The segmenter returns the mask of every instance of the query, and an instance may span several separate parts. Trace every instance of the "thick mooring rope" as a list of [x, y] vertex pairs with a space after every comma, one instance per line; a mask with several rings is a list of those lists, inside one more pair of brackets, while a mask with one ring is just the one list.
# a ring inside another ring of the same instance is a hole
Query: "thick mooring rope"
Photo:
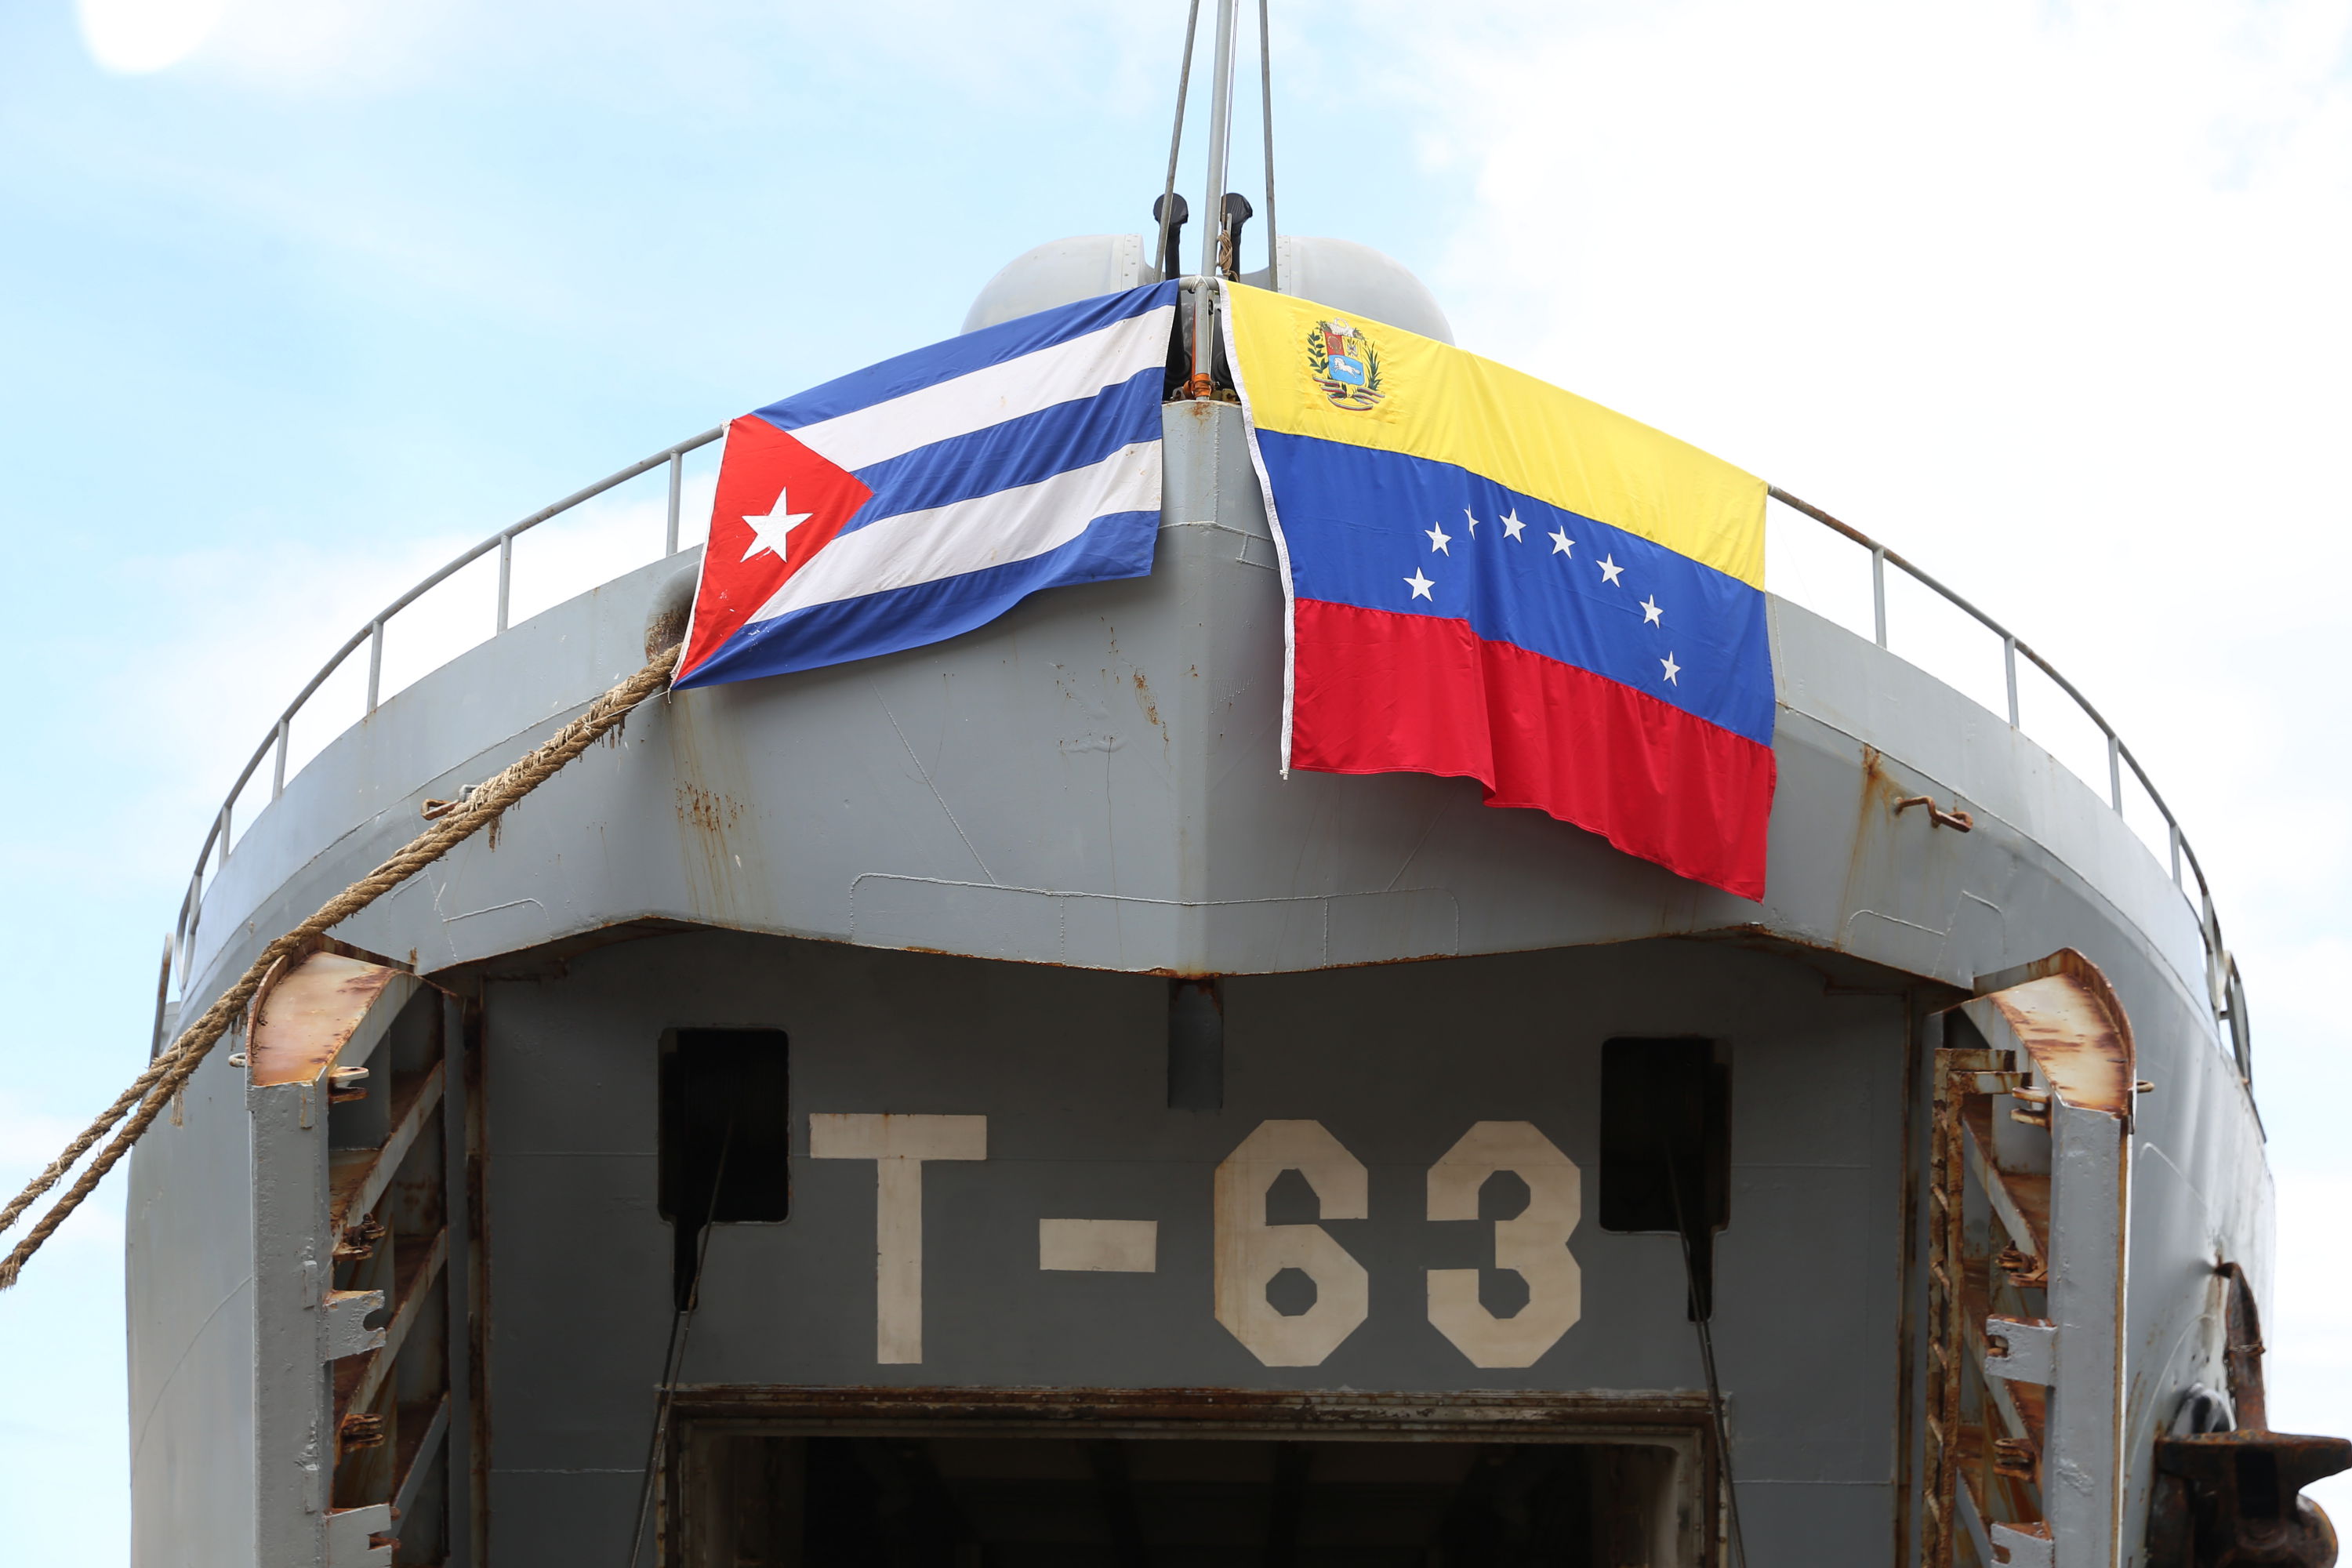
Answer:
[[240, 1016], [277, 963], [363, 909], [471, 836], [495, 824], [507, 810], [615, 727], [644, 700], [666, 689], [681, 650], [675, 645], [593, 701], [587, 710], [532, 752], [439, 813], [433, 826], [362, 879], [342, 890], [306, 921], [263, 948], [242, 975], [135, 1079], [133, 1083], [0, 1213], [0, 1233], [5, 1233], [135, 1105], [135, 1112], [85, 1172], [0, 1264], [0, 1290], [14, 1286], [25, 1264], [130, 1150]]

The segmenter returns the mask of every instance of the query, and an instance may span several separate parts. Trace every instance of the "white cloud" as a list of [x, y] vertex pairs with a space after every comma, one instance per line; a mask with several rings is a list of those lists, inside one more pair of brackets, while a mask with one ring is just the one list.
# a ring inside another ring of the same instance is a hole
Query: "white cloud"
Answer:
[[[1084, 0], [1043, 0], [1010, 10], [972, 6], [959, 0], [871, 0], [856, 5], [776, 5], [759, 0], [683, 0], [655, 12], [624, 0], [522, 1], [487, 10], [444, 0], [236, 0], [207, 56], [226, 78], [292, 95], [342, 96], [444, 87], [466, 78], [505, 74], [538, 90], [632, 105], [660, 100], [670, 113], [683, 102], [787, 125], [803, 110], [812, 81], [873, 80], [891, 91], [1017, 109], [1048, 100], [1124, 107], [1144, 79], [1157, 86], [1176, 44], [1182, 13]], [[83, 0], [118, 5], [168, 4], [168, 0]]]
[[[1421, 109], [1478, 202], [1453, 246], [1443, 290], [1465, 340], [1717, 449], [1886, 539], [2039, 645], [2114, 719], [2187, 822], [2243, 940], [2269, 905], [2300, 911], [2352, 868], [2352, 844], [2333, 821], [2341, 583], [2352, 565], [2352, 511], [2337, 458], [2352, 413], [2352, 294], [2339, 284], [2352, 237], [2352, 88], [2344, 69], [2352, 7], [2345, 3], [2044, 6], [2011, 0], [1958, 15], [1840, 1], [1795, 9], [1697, 1], [1606, 14], [1509, 10], [1476, 42], [1430, 43]], [[1812, 600], [1838, 570], [1849, 624], [1867, 614], [1860, 563], [1775, 554], [1775, 578]], [[1986, 643], [1969, 689], [1998, 703], [1997, 666]], [[1922, 659], [1947, 675], [1951, 649], [1927, 645]], [[2102, 788], [2103, 758], [2067, 753]]]
[[[2352, 1290], [2352, 1257], [2343, 1246], [2344, 1215], [2352, 1210], [2352, 1175], [2281, 1179], [2279, 1185], [2280, 1259], [2276, 1306], [2263, 1329], [2269, 1349], [2264, 1366], [2272, 1425], [2279, 1430], [2343, 1435], [2352, 1405], [2352, 1326], [2341, 1306]], [[2352, 1472], [2333, 1478], [2308, 1489], [2342, 1528], [2352, 1520]]]
[[215, 32], [226, 8], [227, 0], [76, 0], [76, 16], [86, 45], [94, 59], [105, 69], [124, 74], [142, 74], [164, 69], [188, 58]]

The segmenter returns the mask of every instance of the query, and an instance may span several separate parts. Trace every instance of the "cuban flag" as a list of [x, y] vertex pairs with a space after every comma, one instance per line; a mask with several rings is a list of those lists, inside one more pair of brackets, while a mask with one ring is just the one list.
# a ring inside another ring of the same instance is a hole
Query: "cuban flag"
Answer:
[[1169, 281], [1036, 313], [887, 360], [733, 420], [727, 432], [710, 528], [676, 688], [691, 688], [822, 667], [939, 642], [987, 623], [1042, 588], [1149, 574], [1161, 505], [1161, 399], [1179, 285]]

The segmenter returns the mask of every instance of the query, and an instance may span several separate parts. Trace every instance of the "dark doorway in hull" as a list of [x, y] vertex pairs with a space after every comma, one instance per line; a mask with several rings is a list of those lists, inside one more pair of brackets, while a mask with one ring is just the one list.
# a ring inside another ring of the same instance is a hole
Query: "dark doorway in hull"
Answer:
[[1675, 1562], [1677, 1453], [1651, 1444], [1124, 1436], [772, 1436], [712, 1432], [689, 1464], [682, 1560], [704, 1568], [1625, 1568]]

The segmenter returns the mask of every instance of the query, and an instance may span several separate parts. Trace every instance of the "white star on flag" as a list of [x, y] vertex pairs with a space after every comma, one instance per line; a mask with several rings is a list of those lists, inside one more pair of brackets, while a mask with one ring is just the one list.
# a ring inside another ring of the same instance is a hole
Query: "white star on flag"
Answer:
[[1515, 540], [1519, 538], [1526, 526], [1517, 516], [1515, 510], [1504, 515], [1501, 521], [1507, 539]]
[[1656, 605], [1652, 597], [1645, 597], [1641, 605], [1644, 613], [1646, 626], [1661, 624], [1662, 606]]
[[1567, 554], [1572, 556], [1572, 547], [1575, 542], [1566, 535], [1564, 529], [1556, 529], [1549, 536], [1554, 542], [1554, 553]]
[[785, 492], [781, 491], [769, 514], [761, 516], [746, 516], [743, 520], [753, 531], [755, 538], [741, 558], [746, 562], [763, 551], [773, 552], [781, 562], [787, 558], [789, 544], [788, 536], [792, 529], [807, 521], [814, 512], [790, 514]]
[[1465, 507], [1465, 515], [1467, 521], [1469, 533], [1475, 539], [1475, 529], [1478, 525], [1479, 521], [1470, 510]]
[[1664, 678], [1668, 683], [1678, 684], [1677, 677], [1681, 667], [1677, 664], [1671, 652], [1663, 661], [1664, 670]]
[[1433, 600], [1430, 591], [1433, 586], [1433, 580], [1427, 579], [1417, 567], [1415, 574], [1403, 581], [1412, 588], [1412, 597]]
[[1441, 523], [1425, 531], [1432, 542], [1433, 552], [1450, 553], [1449, 544], [1452, 536], [1445, 534], [1442, 529]]
[[1613, 556], [1605, 556], [1597, 563], [1603, 575], [1605, 584], [1615, 584], [1623, 569], [1613, 562]]

